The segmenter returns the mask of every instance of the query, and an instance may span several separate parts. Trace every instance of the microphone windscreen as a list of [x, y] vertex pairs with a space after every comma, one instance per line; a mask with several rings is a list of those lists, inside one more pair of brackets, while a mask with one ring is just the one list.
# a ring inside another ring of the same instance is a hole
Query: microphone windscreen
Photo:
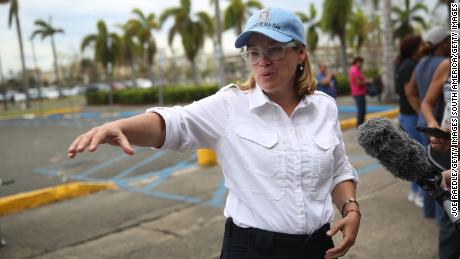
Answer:
[[357, 138], [358, 142], [364, 149], [367, 154], [375, 158], [392, 174], [397, 177], [409, 181], [417, 181], [423, 178], [432, 177], [434, 170], [427, 157], [425, 149], [421, 144], [411, 138], [403, 131], [394, 127], [390, 120], [382, 118], [376, 118], [368, 121], [361, 125], [357, 131]]

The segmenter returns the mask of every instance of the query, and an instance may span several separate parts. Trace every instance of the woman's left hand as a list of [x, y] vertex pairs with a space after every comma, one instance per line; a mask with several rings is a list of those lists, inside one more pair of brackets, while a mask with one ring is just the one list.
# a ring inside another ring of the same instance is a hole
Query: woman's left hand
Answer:
[[349, 211], [344, 218], [341, 219], [336, 222], [326, 234], [332, 237], [337, 234], [340, 229], [343, 235], [343, 240], [336, 246], [326, 251], [325, 259], [331, 259], [341, 257], [347, 253], [350, 248], [354, 245], [358, 233], [360, 222], [360, 214], [355, 211]]

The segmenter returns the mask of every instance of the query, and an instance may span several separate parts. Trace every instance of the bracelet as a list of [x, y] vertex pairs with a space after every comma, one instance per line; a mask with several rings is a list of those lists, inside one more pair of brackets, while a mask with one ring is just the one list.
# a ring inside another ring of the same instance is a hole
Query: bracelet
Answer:
[[355, 209], [351, 209], [347, 211], [345, 215], [343, 215], [343, 219], [344, 218], [347, 216], [349, 212], [354, 212], [358, 213], [360, 220], [361, 218], [361, 212], [359, 210]]
[[349, 198], [343, 205], [341, 211], [342, 216], [344, 211], [344, 210], [347, 205], [351, 203], [356, 203], [359, 209], [359, 203], [353, 198]]

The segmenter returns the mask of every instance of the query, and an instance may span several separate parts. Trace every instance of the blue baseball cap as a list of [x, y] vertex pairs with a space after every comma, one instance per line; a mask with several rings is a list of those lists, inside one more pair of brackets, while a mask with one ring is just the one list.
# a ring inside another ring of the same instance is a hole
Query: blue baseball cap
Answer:
[[237, 38], [235, 42], [235, 47], [240, 48], [246, 45], [250, 37], [254, 33], [259, 33], [268, 37], [276, 41], [285, 43], [294, 40], [299, 42], [306, 46], [306, 41], [304, 28], [302, 23], [298, 17], [292, 12], [284, 9], [273, 7], [269, 7], [258, 11], [251, 16], [246, 24], [245, 29]]

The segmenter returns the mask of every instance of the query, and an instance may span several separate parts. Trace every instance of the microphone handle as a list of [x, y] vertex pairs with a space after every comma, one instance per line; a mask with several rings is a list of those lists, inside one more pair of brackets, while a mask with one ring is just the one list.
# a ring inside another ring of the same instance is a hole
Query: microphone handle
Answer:
[[430, 178], [417, 179], [416, 183], [432, 196], [444, 209], [446, 213], [457, 230], [460, 232], [460, 218], [459, 211], [451, 211], [453, 201], [450, 200], [450, 194], [448, 190], [440, 186], [440, 184], [442, 177], [441, 175], [437, 175]]
[[[458, 232], [459, 230], [460, 232], [460, 215], [458, 209], [457, 210], [458, 211], [453, 211], [451, 210], [452, 206], [452, 201], [447, 199], [442, 203], [442, 205], [445, 211], [449, 217], [451, 221], [454, 225]], [[458, 208], [458, 206], [456, 207]]]

